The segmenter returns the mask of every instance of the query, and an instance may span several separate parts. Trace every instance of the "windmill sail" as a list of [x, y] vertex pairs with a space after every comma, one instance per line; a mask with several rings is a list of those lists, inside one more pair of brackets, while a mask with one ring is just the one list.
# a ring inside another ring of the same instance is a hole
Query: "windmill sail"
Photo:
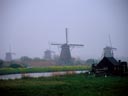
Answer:
[[60, 63], [63, 64], [71, 64], [72, 62], [71, 54], [70, 49], [70, 47], [81, 46], [85, 46], [81, 44], [68, 44], [68, 29], [67, 28], [65, 29], [66, 35], [66, 43], [63, 44], [53, 43], [50, 45], [61, 45], [61, 49], [60, 58]]
[[65, 29], [66, 33], [66, 44], [68, 44], [68, 35], [67, 31], [68, 29], [67, 28]]
[[109, 40], [110, 46], [106, 46], [104, 49], [104, 56], [107, 57], [114, 57], [113, 49], [114, 50], [115, 50], [117, 49], [112, 47], [112, 44], [111, 39], [109, 34]]

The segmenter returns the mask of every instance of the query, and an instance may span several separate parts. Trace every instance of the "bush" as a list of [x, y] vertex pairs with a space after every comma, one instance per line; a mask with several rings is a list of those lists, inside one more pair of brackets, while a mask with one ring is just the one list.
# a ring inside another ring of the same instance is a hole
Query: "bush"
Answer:
[[0, 68], [3, 67], [4, 61], [2, 60], [0, 60]]
[[23, 67], [21, 65], [17, 64], [12, 64], [8, 67], [14, 68], [18, 68]]

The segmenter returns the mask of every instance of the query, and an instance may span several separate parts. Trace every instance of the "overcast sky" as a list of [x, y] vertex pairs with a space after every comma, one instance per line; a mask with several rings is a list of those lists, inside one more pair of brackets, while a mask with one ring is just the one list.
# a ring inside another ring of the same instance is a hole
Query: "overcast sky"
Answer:
[[65, 29], [67, 26], [68, 30], [69, 43], [82, 44], [86, 45], [83, 47], [75, 47], [71, 52], [73, 57], [80, 57], [81, 59], [96, 58], [100, 58], [103, 52], [103, 48], [110, 44], [109, 39], [109, 34], [110, 34], [113, 47], [117, 48], [117, 51], [114, 51], [116, 57], [121, 57], [123, 56], [128, 57], [128, 44], [127, 40], [128, 36], [128, 0], [0, 0], [0, 58], [5, 59], [5, 53], [9, 51], [9, 46], [11, 46], [11, 51], [17, 54], [12, 57], [15, 58], [20, 58], [21, 56], [38, 57], [42, 58], [45, 50], [50, 48], [51, 50], [55, 51], [56, 55], [60, 53], [60, 49], [56, 46], [50, 46], [50, 43], [65, 43]]

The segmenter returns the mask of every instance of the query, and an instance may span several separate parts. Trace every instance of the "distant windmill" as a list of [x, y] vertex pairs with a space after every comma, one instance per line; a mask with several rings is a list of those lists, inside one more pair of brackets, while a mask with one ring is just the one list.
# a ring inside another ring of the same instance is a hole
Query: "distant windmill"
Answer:
[[59, 59], [61, 60], [59, 60], [61, 64], [71, 64], [72, 62], [71, 54], [70, 49], [72, 47], [81, 46], [85, 46], [81, 44], [68, 44], [68, 37], [67, 28], [65, 29], [66, 33], [66, 43], [62, 44], [57, 44], [53, 43], [50, 45], [57, 45], [61, 46], [61, 50], [60, 57]]
[[6, 52], [5, 56], [6, 54], [5, 59], [5, 61], [9, 61], [8, 62], [12, 61], [12, 55], [15, 55], [15, 53], [11, 52], [11, 47], [9, 48], [9, 52]]
[[6, 55], [5, 60], [8, 61], [12, 61], [12, 55], [15, 55], [15, 53], [7, 52], [6, 51]]
[[113, 50], [117, 50], [117, 48], [113, 48], [112, 45], [111, 39], [109, 34], [109, 38], [110, 46], [106, 46], [104, 49], [104, 56], [107, 57], [114, 57], [114, 55]]
[[44, 52], [44, 59], [47, 60], [51, 60], [52, 58], [52, 52], [54, 55], [55, 52], [48, 49], [45, 51]]

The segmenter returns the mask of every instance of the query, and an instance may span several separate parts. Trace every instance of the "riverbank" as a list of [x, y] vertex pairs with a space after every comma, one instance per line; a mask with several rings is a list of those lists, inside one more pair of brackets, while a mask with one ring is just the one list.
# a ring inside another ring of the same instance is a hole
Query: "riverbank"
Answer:
[[89, 70], [92, 68], [90, 66], [86, 66], [82, 65], [84, 66], [53, 66], [45, 67], [31, 68], [0, 68], [0, 75], [11, 74], [26, 73], [30, 73], [45, 72], [50, 72], [65, 71], [70, 71], [85, 70]]
[[15, 80], [0, 80], [0, 88], [2, 96], [128, 96], [128, 90], [127, 92], [128, 86], [128, 77], [106, 77], [108, 78], [102, 77], [94, 77], [90, 75], [85, 76], [85, 74], [80, 74], [78, 75], [71, 75], [59, 76], [43, 78], [26, 78]]

